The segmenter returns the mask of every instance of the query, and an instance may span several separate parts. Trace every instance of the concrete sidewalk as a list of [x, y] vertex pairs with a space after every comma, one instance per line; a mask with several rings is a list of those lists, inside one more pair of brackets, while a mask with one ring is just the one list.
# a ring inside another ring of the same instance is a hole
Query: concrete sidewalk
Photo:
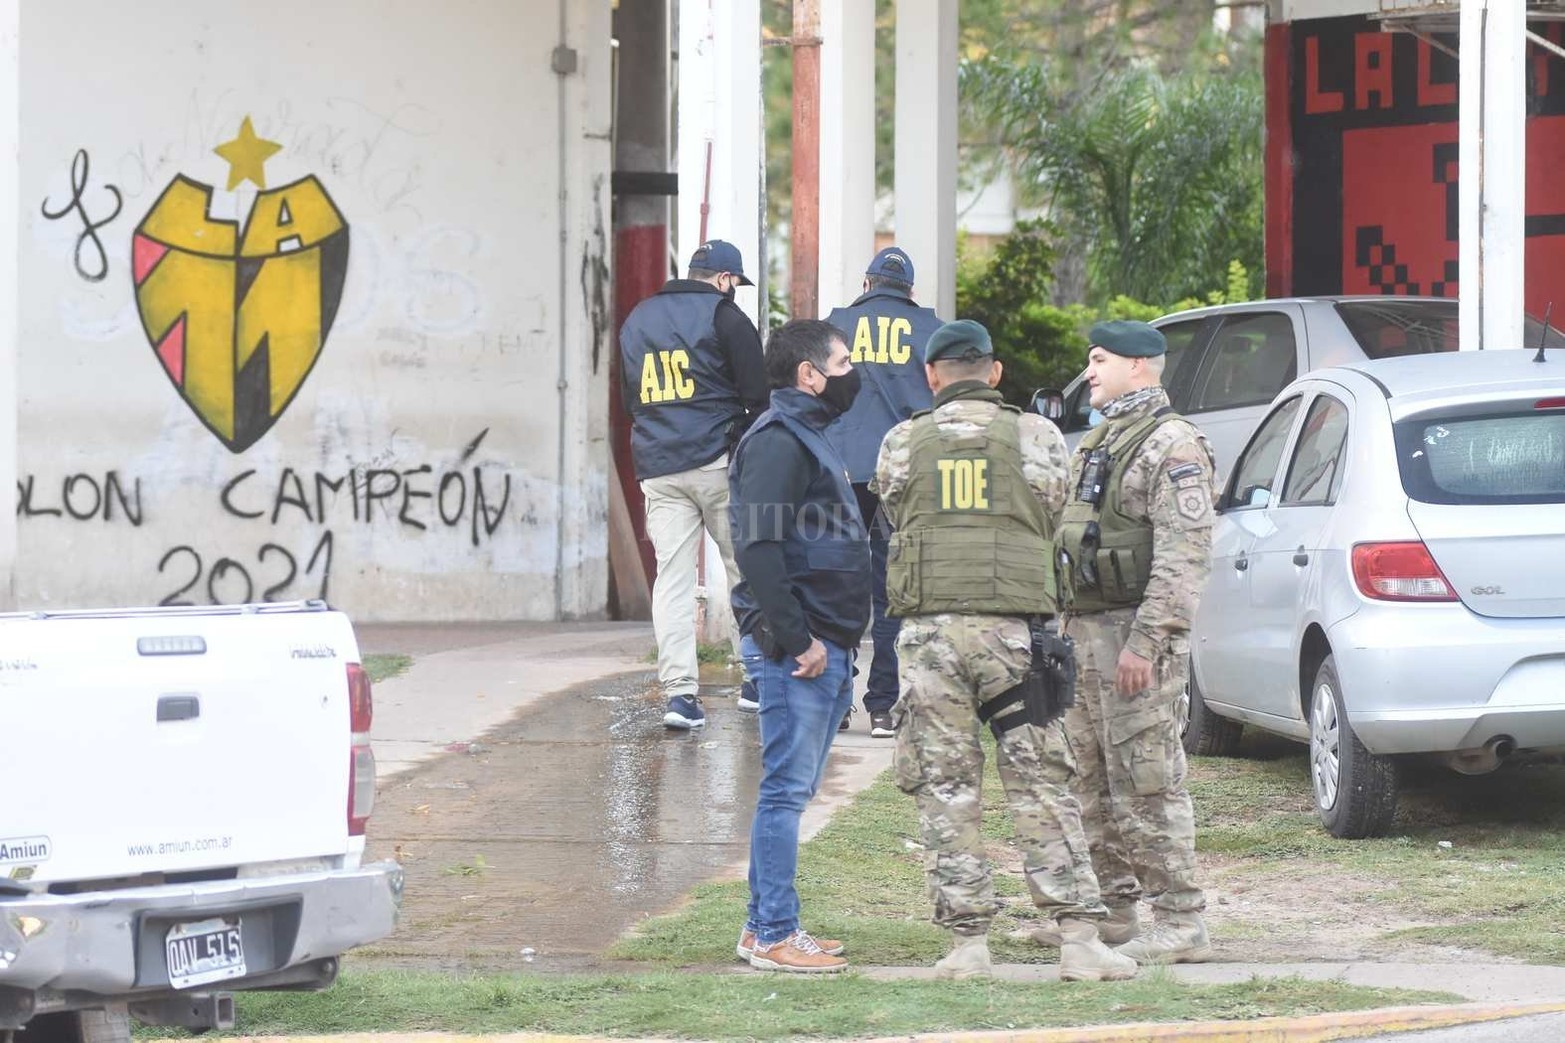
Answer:
[[651, 623], [565, 623], [448, 625], [376, 624], [356, 626], [361, 654], [410, 654], [415, 660], [406, 674], [376, 684], [373, 744], [380, 778], [387, 779], [445, 751], [452, 744], [472, 741], [539, 700], [580, 684], [650, 668], [644, 656], [654, 646]]
[[[520, 713], [578, 686], [625, 675], [651, 676], [652, 629], [648, 624], [584, 623], [465, 626], [363, 626], [357, 629], [363, 652], [413, 654], [415, 660], [408, 673], [377, 685], [374, 743], [383, 778], [394, 778], [441, 755], [458, 756], [474, 741], [513, 720]], [[1212, 1025], [1160, 1025], [1125, 1036], [1126, 1027], [1072, 1030], [1073, 1035], [1039, 1032], [946, 1035], [941, 1037], [1043, 1042], [1058, 1039], [1339, 1039], [1509, 1017], [1545, 1010], [1565, 1010], [1565, 967], [1506, 964], [1382, 964], [1362, 963], [1214, 964], [1148, 969], [1184, 982], [1211, 984], [1280, 977], [1341, 981], [1363, 986], [1436, 990], [1460, 995], [1473, 1004]], [[867, 715], [856, 712], [852, 729], [838, 740], [821, 796], [806, 815], [805, 835], [811, 835], [890, 764], [893, 743], [869, 738]], [[1006, 965], [995, 968], [1000, 979], [1045, 982], [1057, 980], [1056, 966]], [[878, 979], [931, 977], [929, 967], [858, 967], [856, 972]], [[719, 719], [711, 729], [714, 740], [732, 732], [738, 722]], [[661, 709], [647, 705], [652, 717], [637, 727], [654, 728]], [[578, 785], [586, 793], [597, 783], [584, 777]], [[754, 797], [735, 792], [736, 802]]]

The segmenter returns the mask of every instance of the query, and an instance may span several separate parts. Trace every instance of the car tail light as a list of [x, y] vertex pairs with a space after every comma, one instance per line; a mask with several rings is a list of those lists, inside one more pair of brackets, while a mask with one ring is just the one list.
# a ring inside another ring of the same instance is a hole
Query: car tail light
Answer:
[[372, 686], [368, 674], [359, 663], [348, 663], [347, 674], [351, 723], [351, 731], [356, 734], [363, 734], [367, 738], [372, 726], [373, 714]]
[[1352, 549], [1352, 570], [1357, 587], [1364, 596], [1375, 600], [1413, 602], [1445, 602], [1458, 600], [1456, 594], [1433, 559], [1424, 543], [1416, 541], [1359, 544]]
[[1538, 410], [1548, 410], [1565, 408], [1565, 397], [1552, 397], [1539, 400], [1535, 403], [1534, 408]]
[[350, 753], [350, 774], [347, 809], [348, 831], [349, 836], [363, 836], [373, 811], [375, 793], [376, 767], [372, 748], [367, 744], [352, 746]]
[[363, 836], [374, 805], [376, 768], [370, 733], [373, 717], [372, 686], [368, 675], [360, 663], [346, 665], [350, 712], [350, 767], [347, 809], [348, 835]]

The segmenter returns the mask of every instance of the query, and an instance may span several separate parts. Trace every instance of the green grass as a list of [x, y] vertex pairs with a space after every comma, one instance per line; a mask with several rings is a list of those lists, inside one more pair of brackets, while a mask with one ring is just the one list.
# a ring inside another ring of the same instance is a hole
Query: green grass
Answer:
[[411, 656], [399, 654], [367, 654], [362, 657], [364, 667], [369, 674], [372, 682], [377, 683], [401, 675], [409, 669], [413, 661]]
[[[853, 973], [819, 980], [733, 972], [733, 943], [745, 913], [743, 882], [698, 885], [676, 913], [646, 921], [606, 955], [642, 964], [643, 973], [578, 975], [456, 975], [388, 970], [350, 971], [324, 994], [255, 993], [239, 996], [239, 1030], [247, 1034], [324, 1033], [352, 1031], [529, 1032], [727, 1040], [874, 1036], [979, 1029], [1015, 1029], [1131, 1022], [1244, 1019], [1460, 1000], [1448, 994], [1365, 989], [1334, 982], [1259, 979], [1223, 986], [1183, 985], [1155, 968], [1129, 983], [1078, 984], [872, 980]], [[1247, 743], [1248, 759], [1193, 761], [1192, 774], [1201, 850], [1222, 853], [1242, 870], [1278, 877], [1292, 872], [1302, 858], [1384, 884], [1374, 898], [1451, 924], [1403, 933], [1422, 940], [1453, 942], [1538, 961], [1565, 958], [1553, 927], [1565, 912], [1565, 768], [1522, 768], [1480, 780], [1413, 772], [1397, 836], [1378, 841], [1338, 842], [1323, 832], [1313, 814], [1303, 756], [1291, 745], [1263, 743]], [[945, 951], [948, 939], [929, 922], [916, 813], [912, 803], [883, 776], [837, 813], [826, 828], [800, 850], [799, 884], [807, 926], [820, 935], [846, 939], [856, 965], [929, 965]], [[990, 940], [997, 962], [1051, 963], [1056, 953], [1005, 937], [1007, 930], [1037, 915], [1014, 873], [996, 873], [996, 886], [1006, 903]], [[993, 860], [1007, 859], [1012, 835], [990, 756], [987, 776], [985, 833]], [[1256, 927], [1237, 923], [1236, 936]]]
[[1489, 776], [1463, 777], [1440, 767], [1415, 763], [1404, 764], [1402, 798], [1391, 834], [1383, 839], [1340, 841], [1323, 831], [1314, 812], [1303, 748], [1265, 738], [1245, 741], [1245, 759], [1204, 759], [1194, 762], [1191, 789], [1198, 818], [1198, 850], [1242, 859], [1242, 871], [1260, 876], [1283, 874], [1301, 858], [1315, 865], [1336, 865], [1360, 881], [1380, 882], [1367, 897], [1421, 918], [1446, 921], [1444, 925], [1396, 932], [1388, 937], [1476, 948], [1537, 963], [1565, 963], [1565, 938], [1557, 929], [1565, 914], [1565, 766], [1553, 763], [1513, 764]]
[[775, 975], [660, 972], [634, 975], [448, 975], [422, 972], [350, 971], [329, 991], [316, 994], [240, 993], [237, 1031], [250, 1035], [317, 1034], [361, 1031], [477, 1033], [522, 1032], [723, 1040], [779, 1040], [793, 1037], [842, 1038], [983, 1029], [1015, 1029], [1147, 1021], [1220, 1020], [1317, 1013], [1451, 1000], [1439, 994], [1361, 988], [1340, 983], [1281, 979], [1220, 986], [1186, 986], [1155, 972], [1133, 982], [1097, 984], [877, 981], [851, 974], [811, 980]]

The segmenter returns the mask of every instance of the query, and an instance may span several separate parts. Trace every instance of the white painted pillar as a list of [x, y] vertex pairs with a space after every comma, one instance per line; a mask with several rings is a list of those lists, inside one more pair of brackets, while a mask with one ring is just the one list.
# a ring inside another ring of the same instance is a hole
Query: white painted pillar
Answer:
[[1468, 0], [1460, 9], [1459, 122], [1459, 237], [1460, 290], [1459, 323], [1462, 350], [1523, 347], [1525, 216], [1525, 126], [1526, 12], [1520, 0]]
[[[759, 285], [766, 264], [761, 249], [763, 151], [762, 128], [760, 0], [679, 0], [677, 136], [678, 164], [677, 263], [682, 272], [700, 241], [701, 205], [707, 186], [707, 154], [711, 143], [710, 202], [706, 238], [726, 239], [740, 249], [747, 275]], [[756, 289], [740, 288], [735, 302], [756, 321], [765, 310]]]
[[[706, 237], [730, 241], [741, 251], [746, 275], [758, 285], [737, 290], [736, 302], [760, 327], [765, 314], [766, 264], [762, 243], [764, 174], [760, 0], [680, 0], [678, 10], [678, 110], [676, 116], [677, 166], [679, 188], [676, 231], [677, 263], [682, 272], [700, 241], [702, 197], [709, 196]], [[728, 593], [731, 585], [713, 541], [704, 540], [704, 573], [698, 594], [706, 604], [700, 639], [709, 642], [726, 641], [732, 622]]]
[[0, 3], [0, 609], [9, 610], [15, 607], [15, 568], [17, 560], [16, 486], [19, 449], [17, 419], [18, 394], [19, 284], [20, 227], [19, 222], [20, 69], [19, 64], [20, 5]]
[[832, 308], [850, 302], [860, 293], [864, 270], [874, 253], [875, 155], [875, 13], [873, 3], [848, 1], [822, 4], [822, 53], [820, 201], [820, 314], [823, 318]]
[[918, 295], [923, 305], [932, 306], [943, 319], [955, 318], [958, 0], [897, 0], [896, 42], [895, 181], [895, 236], [897, 244], [908, 253], [918, 271]]

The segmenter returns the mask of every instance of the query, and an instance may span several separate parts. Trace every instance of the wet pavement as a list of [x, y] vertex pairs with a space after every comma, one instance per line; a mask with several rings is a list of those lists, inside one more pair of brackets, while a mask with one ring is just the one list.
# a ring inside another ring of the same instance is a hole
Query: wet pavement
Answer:
[[[442, 725], [441, 740], [419, 739], [433, 754], [382, 778], [370, 827], [369, 858], [396, 857], [406, 868], [407, 886], [401, 922], [395, 934], [358, 956], [398, 965], [484, 969], [575, 970], [596, 964], [600, 953], [644, 918], [671, 909], [698, 882], [742, 876], [760, 767], [757, 721], [735, 709], [738, 671], [707, 670], [702, 693], [709, 724], [696, 732], [678, 732], [662, 726], [664, 706], [649, 662], [626, 674], [622, 659], [619, 674], [550, 693], [515, 696], [518, 708], [477, 736]], [[501, 662], [513, 633], [457, 628], [435, 639], [377, 630], [360, 638], [367, 650], [429, 649], [410, 674], [377, 686], [377, 756], [383, 731], [400, 737], [386, 743], [395, 752], [433, 727], [427, 708], [412, 715], [411, 704], [475, 704], [490, 691], [497, 703], [517, 678], [498, 675], [433, 695], [415, 673], [445, 655]], [[823, 825], [831, 807], [844, 801], [889, 763], [890, 743], [868, 738], [865, 714], [838, 741], [822, 792], [803, 825], [806, 837]], [[531, 648], [529, 659], [511, 666], [525, 684], [557, 653]], [[635, 634], [611, 633], [607, 638], [634, 646]]]

